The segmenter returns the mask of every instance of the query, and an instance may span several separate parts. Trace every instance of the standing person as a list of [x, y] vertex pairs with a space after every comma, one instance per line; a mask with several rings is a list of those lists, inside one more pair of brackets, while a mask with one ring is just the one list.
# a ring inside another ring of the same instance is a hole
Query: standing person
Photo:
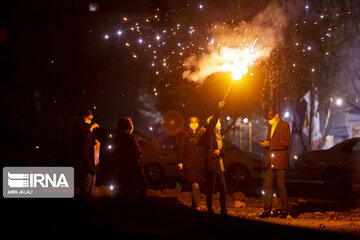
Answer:
[[263, 146], [268, 149], [265, 166], [264, 189], [264, 199], [265, 205], [264, 212], [259, 216], [262, 218], [274, 217], [274, 213], [272, 212], [273, 186], [274, 178], [276, 179], [277, 187], [281, 200], [280, 218], [285, 218], [289, 215], [288, 202], [288, 196], [285, 182], [286, 174], [289, 164], [288, 150], [290, 139], [290, 127], [288, 123], [282, 120], [277, 112], [274, 108], [267, 108], [266, 117], [269, 123], [268, 128], [267, 140], [259, 143]]
[[94, 145], [100, 145], [99, 141], [95, 139], [93, 132], [94, 128], [99, 128], [99, 125], [96, 123], [91, 124], [93, 118], [93, 114], [90, 110], [86, 109], [81, 111], [72, 129], [74, 157], [74, 166], [75, 172], [78, 177], [80, 181], [80, 194], [83, 196], [92, 196], [94, 192], [96, 180], [96, 176], [100, 171], [98, 165], [95, 165], [94, 158]]
[[222, 150], [223, 140], [220, 132], [221, 124], [220, 119], [219, 119], [221, 110], [226, 103], [222, 100], [219, 104], [219, 107], [216, 113], [212, 117], [208, 118], [208, 124], [205, 131], [199, 140], [199, 144], [204, 147], [205, 151], [205, 159], [204, 170], [206, 178], [206, 184], [207, 188], [206, 193], [206, 202], [208, 210], [208, 213], [214, 213], [212, 206], [212, 202], [213, 194], [215, 190], [216, 182], [218, 186], [220, 193], [220, 198], [219, 198], [221, 209], [220, 213], [223, 215], [227, 215], [226, 200], [226, 194], [227, 192], [225, 179], [224, 174], [223, 154]]
[[205, 130], [203, 127], [199, 126], [199, 119], [196, 117], [189, 117], [189, 127], [183, 129], [178, 135], [179, 139], [178, 154], [178, 165], [181, 171], [183, 170], [184, 177], [186, 182], [191, 184], [192, 188], [192, 208], [193, 208], [199, 211], [200, 209], [200, 189], [199, 184], [206, 182], [203, 174], [204, 154], [204, 149], [197, 144], [200, 137]]
[[136, 199], [136, 192], [140, 193], [139, 194], [139, 200], [145, 202], [147, 198], [146, 192], [147, 188], [147, 182], [145, 177], [142, 156], [142, 152], [137, 141], [136, 137], [132, 135], [134, 129], [133, 124], [131, 118], [123, 117], [118, 120], [117, 125], [117, 135], [115, 139], [115, 157], [116, 163], [120, 176], [120, 185], [122, 188], [122, 194], [125, 199], [130, 201]]

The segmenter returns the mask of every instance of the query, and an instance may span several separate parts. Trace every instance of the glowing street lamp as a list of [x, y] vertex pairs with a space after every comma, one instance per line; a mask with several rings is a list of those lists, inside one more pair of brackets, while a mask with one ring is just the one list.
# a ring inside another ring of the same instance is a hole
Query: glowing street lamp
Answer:
[[343, 100], [341, 98], [337, 98], [336, 100], [336, 104], [337, 106], [341, 106], [343, 104]]

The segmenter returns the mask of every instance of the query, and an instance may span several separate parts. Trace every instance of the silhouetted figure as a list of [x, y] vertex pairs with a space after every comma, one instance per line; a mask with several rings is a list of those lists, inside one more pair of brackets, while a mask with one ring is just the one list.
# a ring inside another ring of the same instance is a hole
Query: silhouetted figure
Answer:
[[264, 212], [259, 216], [262, 218], [267, 218], [275, 216], [272, 210], [273, 188], [274, 178], [276, 179], [277, 187], [281, 201], [280, 218], [285, 218], [289, 215], [287, 190], [285, 185], [286, 172], [289, 166], [289, 162], [288, 149], [290, 141], [290, 127], [288, 123], [282, 120], [277, 112], [274, 108], [269, 108], [266, 113], [266, 117], [269, 122], [268, 129], [267, 140], [259, 142], [262, 146], [268, 149], [266, 157], [264, 185], [264, 199], [265, 205]]
[[86, 109], [81, 111], [73, 126], [72, 131], [73, 156], [74, 158], [73, 162], [74, 166], [75, 176], [76, 174], [79, 181], [80, 193], [83, 196], [92, 196], [94, 192], [96, 180], [96, 176], [100, 171], [99, 167], [95, 165], [94, 158], [94, 146], [100, 144], [98, 140], [95, 139], [93, 132], [94, 129], [100, 126], [96, 123], [91, 124], [93, 117], [93, 113], [89, 110]]
[[117, 134], [115, 140], [115, 157], [116, 167], [119, 173], [121, 193], [125, 200], [129, 200], [130, 201], [136, 199], [136, 193], [139, 192], [139, 200], [146, 201], [147, 197], [146, 193], [147, 187], [147, 183], [144, 172], [144, 168], [142, 158], [142, 152], [137, 141], [136, 137], [132, 135], [134, 129], [132, 121], [130, 118], [125, 117], [119, 119], [117, 123]]
[[208, 211], [208, 213], [214, 213], [212, 206], [212, 200], [215, 189], [216, 183], [218, 187], [220, 192], [220, 198], [219, 198], [221, 209], [221, 215], [227, 215], [226, 198], [227, 189], [224, 174], [224, 168], [222, 156], [223, 154], [222, 149], [223, 141], [222, 137], [220, 133], [221, 123], [219, 118], [221, 110], [225, 104], [222, 100], [219, 104], [218, 111], [211, 117], [208, 120], [208, 124], [205, 131], [202, 135], [198, 143], [205, 148], [205, 159], [204, 170], [206, 178], [206, 200]]
[[181, 170], [183, 170], [183, 174], [185, 179], [185, 182], [191, 184], [192, 188], [192, 209], [200, 210], [200, 184], [205, 182], [205, 178], [203, 173], [204, 161], [205, 154], [204, 149], [197, 144], [199, 139], [205, 130], [203, 127], [199, 126], [199, 119], [196, 117], [189, 117], [189, 127], [185, 128], [178, 133], [178, 165]]

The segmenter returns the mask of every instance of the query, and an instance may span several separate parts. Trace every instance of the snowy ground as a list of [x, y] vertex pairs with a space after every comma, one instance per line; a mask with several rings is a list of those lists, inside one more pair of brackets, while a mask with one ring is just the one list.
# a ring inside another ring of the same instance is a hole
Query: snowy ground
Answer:
[[[261, 196], [248, 196], [241, 192], [234, 192], [227, 195], [228, 215], [240, 218], [271, 223], [312, 229], [329, 232], [344, 234], [351, 237], [360, 238], [360, 199], [356, 198], [351, 204], [348, 200], [341, 199], [305, 197], [296, 197], [289, 195], [289, 205], [291, 209], [291, 215], [286, 219], [274, 218], [266, 219], [262, 219], [257, 216], [262, 213], [264, 204]], [[191, 192], [187, 190], [182, 190], [171, 188], [163, 188], [159, 189], [149, 189], [148, 192], [149, 199], [171, 199], [176, 201], [168, 201], [175, 206], [186, 206], [191, 207]], [[107, 196], [111, 195], [107, 187], [101, 186], [96, 189], [96, 196]], [[215, 213], [219, 213], [220, 209], [217, 192], [214, 196], [213, 204]], [[205, 194], [201, 192], [201, 203], [202, 211], [206, 212], [205, 198]], [[275, 197], [274, 202], [274, 209], [278, 209], [280, 206], [279, 200]]]

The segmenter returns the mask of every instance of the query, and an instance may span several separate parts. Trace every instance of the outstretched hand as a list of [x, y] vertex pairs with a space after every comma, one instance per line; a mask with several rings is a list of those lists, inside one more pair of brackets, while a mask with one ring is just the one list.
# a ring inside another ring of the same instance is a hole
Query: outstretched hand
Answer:
[[219, 107], [220, 109], [224, 107], [225, 103], [225, 101], [220, 101], [219, 103]]

